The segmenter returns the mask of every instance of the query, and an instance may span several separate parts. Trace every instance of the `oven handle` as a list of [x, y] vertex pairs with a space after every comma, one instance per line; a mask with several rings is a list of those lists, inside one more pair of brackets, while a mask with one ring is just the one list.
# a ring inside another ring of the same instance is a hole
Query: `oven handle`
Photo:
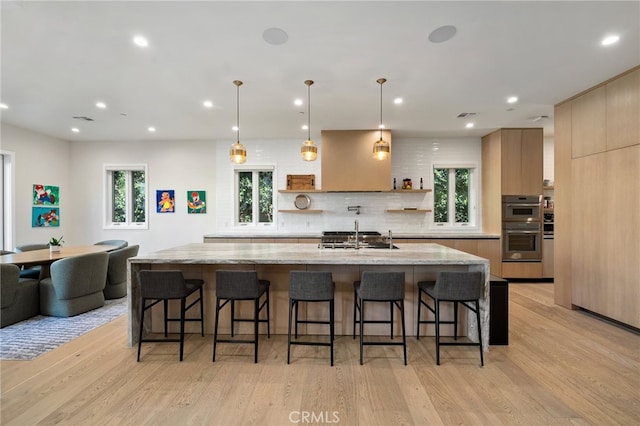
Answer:
[[505, 230], [504, 232], [507, 234], [538, 234], [541, 232], [539, 231], [531, 231], [513, 230]]
[[538, 207], [541, 205], [538, 203], [507, 203], [506, 206], [509, 207]]

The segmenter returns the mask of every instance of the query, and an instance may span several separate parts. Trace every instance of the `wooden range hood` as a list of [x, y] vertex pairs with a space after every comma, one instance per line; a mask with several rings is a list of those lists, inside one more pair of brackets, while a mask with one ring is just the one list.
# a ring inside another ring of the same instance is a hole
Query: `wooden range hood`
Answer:
[[[321, 135], [321, 164], [322, 190], [327, 191], [388, 191], [392, 188], [391, 175], [391, 156], [387, 159], [381, 161], [373, 158], [373, 145], [380, 137], [380, 130], [322, 130]], [[391, 134], [390, 130], [383, 130], [383, 138], [391, 144]]]

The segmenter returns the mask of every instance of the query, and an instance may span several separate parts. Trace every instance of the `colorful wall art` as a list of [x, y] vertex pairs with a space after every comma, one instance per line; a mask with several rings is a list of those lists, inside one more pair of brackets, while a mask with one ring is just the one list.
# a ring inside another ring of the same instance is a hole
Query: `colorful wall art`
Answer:
[[157, 213], [173, 213], [175, 210], [175, 190], [156, 190], [156, 199]]
[[60, 198], [59, 195], [59, 186], [54, 186], [38, 184], [33, 184], [33, 205], [47, 205], [58, 206]]
[[45, 207], [38, 207], [34, 206], [32, 209], [32, 227], [60, 227], [60, 215], [59, 208]]
[[206, 213], [206, 191], [202, 190], [192, 190], [187, 192], [187, 210], [189, 214], [202, 214]]

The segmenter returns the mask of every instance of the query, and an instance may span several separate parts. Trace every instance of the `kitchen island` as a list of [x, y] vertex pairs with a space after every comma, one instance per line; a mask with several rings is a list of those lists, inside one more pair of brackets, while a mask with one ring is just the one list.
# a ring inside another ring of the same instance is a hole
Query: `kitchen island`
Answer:
[[[318, 270], [331, 271], [336, 285], [336, 335], [350, 335], [353, 331], [353, 282], [359, 279], [363, 270], [405, 272], [405, 316], [408, 335], [415, 335], [418, 291], [415, 283], [421, 280], [435, 280], [438, 272], [445, 270], [482, 271], [485, 276], [485, 286], [484, 297], [481, 301], [481, 315], [483, 346], [488, 350], [489, 314], [489, 260], [437, 244], [397, 244], [400, 249], [319, 249], [317, 244], [255, 243], [221, 243], [217, 244], [193, 243], [129, 259], [128, 283], [129, 297], [129, 316], [128, 339], [129, 345], [137, 345], [140, 313], [140, 298], [137, 276], [138, 271], [144, 269], [181, 269], [186, 278], [199, 278], [205, 280], [205, 331], [212, 334], [215, 309], [215, 271], [219, 269], [243, 269], [256, 270], [260, 278], [271, 280], [271, 331], [277, 334], [286, 334], [288, 321], [288, 283], [290, 270]], [[162, 314], [160, 309], [155, 309], [149, 319], [145, 318], [145, 330], [161, 331]], [[389, 313], [388, 304], [367, 310], [367, 316], [385, 318]], [[478, 339], [474, 320], [467, 320], [467, 330], [462, 327], [458, 334], [466, 334], [473, 340]], [[388, 334], [388, 326], [378, 325], [367, 328], [367, 334]], [[229, 329], [228, 314], [221, 316], [221, 333]], [[247, 315], [251, 312], [250, 306], [241, 306], [238, 315]], [[187, 332], [198, 332], [199, 324], [187, 324]], [[444, 336], [451, 332], [452, 326], [441, 326]], [[306, 314], [314, 315], [314, 310], [322, 307], [309, 306]], [[426, 334], [433, 334], [433, 326], [429, 325]], [[449, 311], [442, 310], [444, 315], [451, 315]]]

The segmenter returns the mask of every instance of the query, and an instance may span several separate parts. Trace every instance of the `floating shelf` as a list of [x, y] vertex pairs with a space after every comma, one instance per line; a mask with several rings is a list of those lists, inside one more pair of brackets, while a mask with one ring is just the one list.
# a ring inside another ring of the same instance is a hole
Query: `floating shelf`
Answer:
[[278, 210], [278, 212], [283, 213], [320, 213], [324, 211], [322, 210], [318, 210], [302, 209], [298, 209], [296, 210]]
[[432, 210], [428, 209], [429, 210], [421, 209], [396, 209], [392, 210], [385, 210], [386, 213], [406, 213], [415, 214], [417, 213], [422, 214], [432, 212]]

